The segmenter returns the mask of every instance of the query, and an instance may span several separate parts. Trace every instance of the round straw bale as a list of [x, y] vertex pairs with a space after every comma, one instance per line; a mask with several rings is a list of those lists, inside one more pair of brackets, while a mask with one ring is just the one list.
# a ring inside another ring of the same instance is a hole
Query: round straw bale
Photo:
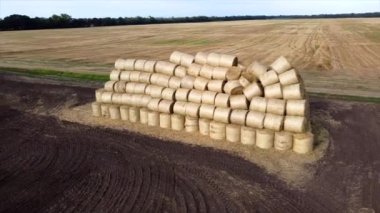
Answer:
[[254, 145], [256, 140], [256, 130], [253, 128], [248, 127], [244, 126], [241, 126], [241, 143], [245, 145]]
[[139, 108], [135, 107], [130, 107], [129, 110], [129, 121], [133, 123], [135, 123], [139, 121], [140, 119], [140, 112]]
[[274, 131], [279, 131], [283, 129], [284, 121], [284, 116], [272, 114], [270, 113], [266, 113], [264, 121], [264, 127], [267, 129], [276, 130]]
[[125, 90], [127, 82], [125, 81], [117, 81], [114, 85], [114, 91], [120, 93], [126, 92], [125, 91]]
[[176, 64], [164, 61], [158, 61], [156, 64], [155, 71], [158, 73], [160, 73], [172, 76], [173, 74], [174, 76], [174, 72], [175, 68], [179, 65], [176, 65]]
[[186, 76], [182, 78], [181, 83], [181, 88], [193, 89], [194, 87], [194, 85], [195, 77], [191, 76]]
[[264, 93], [266, 98], [281, 99], [283, 98], [283, 91], [281, 86], [280, 83], [276, 83], [278, 84], [275, 84], [267, 86], [264, 87]]
[[298, 134], [294, 134], [293, 137], [293, 151], [300, 154], [304, 154], [308, 153], [312, 151], [314, 146], [314, 136], [312, 133], [308, 132], [309, 133]]
[[168, 100], [161, 100], [159, 103], [159, 112], [166, 113], [173, 113], [174, 101]]
[[274, 70], [279, 74], [280, 74], [292, 68], [292, 67], [285, 57], [281, 56], [275, 60], [271, 65], [270, 67]]
[[232, 124], [246, 125], [246, 119], [248, 112], [248, 110], [233, 109], [231, 113], [230, 120]]
[[187, 67], [179, 66], [175, 68], [174, 72], [174, 76], [176, 76], [181, 78], [185, 76], [186, 76], [187, 73], [186, 68]]
[[179, 66], [175, 68], [174, 75], [175, 76], [182, 78], [182, 77], [186, 76], [187, 72], [187, 71], [186, 67], [180, 66]]
[[219, 122], [228, 123], [230, 122], [231, 109], [229, 108], [216, 107], [214, 113], [214, 120]]
[[106, 91], [114, 91], [114, 85], [115, 85], [117, 81], [107, 81], [106, 83], [105, 81], [104, 88]]
[[307, 100], [303, 99], [304, 100], [287, 100], [286, 103], [286, 113], [287, 115], [302, 116], [307, 116], [309, 112], [309, 103]]
[[143, 95], [140, 101], [140, 102], [139, 106], [142, 107], [146, 107], [152, 98], [151, 96], [147, 95]]
[[195, 56], [195, 63], [199, 64], [203, 64], [202, 65], [207, 63], [207, 60], [208, 54], [203, 52], [198, 52]]
[[186, 116], [185, 119], [185, 131], [191, 133], [198, 132], [199, 128], [199, 122], [197, 117]]
[[267, 99], [263, 97], [253, 97], [250, 104], [250, 110], [261, 112], [266, 112], [267, 104]]
[[258, 78], [263, 74], [267, 72], [268, 71], [268, 67], [256, 61], [253, 62], [253, 63], [248, 66], [247, 71], [247, 72], [252, 73]]
[[156, 84], [160, 86], [167, 87], [169, 87], [169, 81], [171, 76], [165, 75], [159, 75], [158, 80]]
[[130, 82], [126, 84], [125, 91], [127, 93], [133, 94], [134, 93], [134, 89], [136, 84], [135, 82]]
[[147, 73], [143, 72], [145, 73], [141, 73], [139, 77], [139, 82], [144, 83], [148, 83], [148, 84], [150, 83], [150, 79], [152, 75], [151, 73]]
[[212, 122], [208, 119], [204, 119], [203, 118], [199, 119], [199, 131], [201, 135], [208, 136], [210, 131], [210, 122]]
[[95, 97], [97, 102], [102, 102], [102, 93], [106, 91], [105, 89], [101, 88], [102, 89], [97, 89], [95, 92]]
[[164, 87], [153, 85], [149, 85], [148, 90], [147, 88], [147, 93], [145, 94], [149, 94], [151, 97], [156, 98], [162, 98], [162, 93], [164, 89]]
[[109, 110], [110, 118], [113, 120], [120, 120], [121, 116], [120, 118], [120, 109], [118, 105], [111, 105], [109, 106]]
[[181, 62], [181, 57], [183, 53], [178, 51], [174, 51], [170, 56], [169, 61], [172, 63], [178, 64], [178, 66]]
[[304, 90], [301, 86], [301, 84], [291, 84], [293, 85], [288, 85], [283, 87], [283, 98], [286, 99], [293, 99], [297, 100], [305, 98], [304, 97]]
[[169, 87], [175, 89], [180, 88], [181, 80], [179, 77], [173, 76], [171, 78], [170, 76], [169, 83]]
[[215, 121], [211, 121], [210, 124], [210, 130], [209, 134], [211, 139], [219, 140], [223, 140], [226, 139], [226, 124]]
[[261, 112], [251, 111], [249, 111], [246, 118], [246, 125], [250, 127], [259, 128], [257, 129], [262, 129], [264, 126], [265, 113]]
[[144, 66], [147, 60], [142, 59], [138, 59], [137, 61], [136, 59], [134, 66], [134, 70], [138, 71], [142, 71], [144, 70]]
[[250, 83], [247, 87], [244, 88], [243, 93], [246, 97], [248, 100], [252, 100], [253, 97], [258, 96], [262, 96], [263, 94], [263, 90], [261, 86], [256, 82], [252, 82], [254, 83]]
[[228, 78], [226, 77], [229, 70], [229, 68], [225, 67], [214, 67], [212, 71], [212, 79], [217, 80], [224, 80]]
[[230, 105], [232, 109], [248, 109], [248, 103], [249, 105], [247, 98], [246, 99], [245, 95], [231, 95], [230, 98]]
[[202, 96], [202, 103], [205, 104], [209, 104], [214, 105], [215, 103], [215, 98], [217, 94], [216, 92], [210, 91], [203, 91]]
[[230, 107], [230, 95], [222, 93], [218, 93], [215, 98], [215, 106], [220, 107], [224, 107], [226, 108]]
[[131, 105], [132, 97], [132, 95], [131, 94], [123, 93], [122, 96], [122, 100], [121, 104], [130, 105]]
[[181, 56], [181, 64], [180, 62], [181, 66], [189, 67], [193, 62], [194, 62], [195, 58], [194, 56], [186, 53], [183, 53]]
[[184, 129], [185, 117], [183, 115], [173, 114], [171, 116], [171, 127], [173, 130], [180, 131]]
[[139, 82], [141, 72], [139, 71], [131, 71], [130, 75], [129, 78], [130, 76], [130, 81], [133, 82]]
[[167, 88], [163, 89], [163, 90], [161, 95], [162, 99], [170, 100], [174, 101], [175, 99], [175, 94], [176, 90], [172, 88]]
[[96, 102], [94, 102], [91, 104], [92, 108], [92, 115], [95, 117], [100, 117], [101, 115], [101, 104]]
[[179, 90], [178, 88], [175, 94], [175, 97], [176, 101], [186, 101], [184, 102], [188, 101], [188, 96], [190, 92], [190, 89], [183, 88], [179, 88]]
[[195, 89], [200, 90], [202, 91], [207, 89], [207, 87], [209, 80], [203, 77], [196, 77], [194, 81], [194, 87]]
[[124, 68], [124, 62], [125, 60], [120, 58], [116, 60], [114, 65], [115, 69], [119, 70], [123, 70]]
[[120, 70], [112, 70], [110, 74], [110, 80], [113, 81], [118, 81], [120, 80], [120, 76], [121, 72]]
[[142, 97], [145, 95], [139, 94], [133, 94], [132, 96], [131, 105], [137, 107], [141, 105], [141, 102], [140, 104]]
[[279, 132], [275, 132], [274, 145], [274, 149], [282, 151], [289, 150], [292, 148], [293, 140], [293, 136], [291, 133], [283, 131]]
[[199, 75], [202, 77], [204, 77], [208, 79], [212, 79], [212, 78], [214, 67], [213, 67], [209, 65], [205, 64], [206, 65], [203, 65], [200, 71]]
[[159, 109], [159, 104], [161, 101], [161, 99], [157, 98], [152, 98], [149, 102], [147, 106], [148, 109], [152, 111], [158, 111]]
[[199, 76], [200, 72], [201, 68], [202, 70], [202, 65], [196, 64], [197, 63], [193, 63], [189, 66], [187, 74], [193, 76]]
[[280, 81], [279, 80], [278, 76], [276, 72], [272, 70], [269, 71], [259, 76], [259, 78], [261, 82], [262, 85], [265, 86], [271, 85], [276, 83]]
[[237, 66], [238, 64], [238, 58], [236, 56], [230, 55], [222, 54], [220, 58], [219, 65], [219, 66], [224, 67], [228, 67]]
[[207, 64], [213, 66], [218, 67], [220, 62], [221, 56], [221, 54], [215, 53], [209, 53], [207, 57]]
[[238, 80], [231, 80], [233, 81], [228, 81], [224, 86], [224, 92], [231, 95], [237, 95], [242, 94], [244, 88], [243, 88]]
[[[124, 62], [123, 66], [124, 70], [128, 71], [132, 71], [136, 69], [135, 68], [136, 59], [126, 59]], [[139, 63], [141, 63], [140, 61]]]
[[305, 117], [301, 116], [285, 116], [284, 126], [284, 130], [287, 131], [299, 133], [305, 132], [307, 124], [307, 121]]
[[227, 141], [235, 143], [240, 142], [241, 138], [240, 139], [241, 133], [241, 129], [239, 125], [232, 124], [228, 124], [227, 126], [226, 124], [226, 139]]
[[103, 92], [102, 95], [101, 99], [102, 101], [100, 102], [105, 103], [112, 103], [112, 97], [114, 93], [112, 92], [106, 91], [108, 92]]
[[110, 116], [109, 112], [109, 108], [110, 104], [101, 104], [101, 113], [102, 117], [104, 117], [109, 118]]
[[129, 119], [129, 106], [127, 106], [123, 105], [125, 106], [120, 106], [120, 114], [121, 120], [126, 121], [130, 120]]
[[203, 93], [202, 91], [193, 89], [194, 90], [191, 90], [188, 97], [188, 101], [195, 103], [201, 103], [202, 99], [202, 93]]
[[200, 107], [199, 112], [199, 117], [203, 118], [212, 119], [213, 119], [214, 116], [214, 112], [216, 107], [213, 105], [206, 104], [202, 104]]
[[113, 93], [111, 102], [114, 104], [122, 104], [122, 95], [124, 94], [120, 93]]
[[226, 79], [229, 80], [238, 80], [240, 77], [242, 72], [242, 68], [240, 67], [230, 67], [228, 70], [227, 74], [226, 75]]
[[266, 112], [279, 115], [283, 115], [285, 114], [286, 102], [285, 100], [279, 99], [268, 99], [267, 105]]
[[145, 108], [141, 108], [140, 111], [140, 123], [143, 124], [148, 124], [148, 110]]
[[148, 61], [146, 61], [146, 63], [144, 65], [143, 71], [151, 73], [154, 73], [155, 71], [155, 67], [157, 62], [152, 60]]
[[273, 147], [274, 143], [274, 132], [270, 130], [262, 129], [256, 131], [256, 145], [258, 148], [265, 149], [269, 149]]
[[180, 115], [186, 115], [186, 108], [187, 102], [180, 101], [176, 101], [173, 107], [173, 112]]
[[245, 76], [240, 76], [239, 81], [241, 85], [245, 88], [250, 85], [250, 81], [247, 81], [249, 80], [244, 77]]
[[199, 114], [200, 104], [188, 102], [186, 105], [186, 115], [194, 117], [199, 117]]
[[171, 114], [165, 113], [160, 113], [160, 117], [159, 120], [160, 126], [161, 128], [170, 129], [171, 127]]
[[210, 80], [207, 85], [208, 90], [216, 92], [218, 92], [222, 93], [223, 91], [224, 85], [225, 87], [226, 81], [224, 80]]
[[148, 114], [148, 126], [159, 126], [160, 124], [160, 113], [156, 111], [149, 111]]
[[136, 83], [134, 87], [133, 93], [138, 94], [144, 94], [147, 86], [147, 84], [143, 83]]
[[253, 73], [245, 71], [244, 73], [243, 71], [241, 76], [248, 80], [250, 83], [253, 82], [257, 82], [258, 80], [258, 79]]
[[296, 70], [294, 69], [290, 69], [292, 70], [286, 71], [284, 72], [279, 75], [279, 80], [282, 86], [284, 86], [299, 83], [299, 78]]
[[156, 73], [155, 73], [151, 75], [150, 79], [150, 83], [153, 84], [157, 85], [158, 82], [160, 77], [162, 74]]
[[122, 71], [120, 75], [120, 80], [129, 82], [130, 81], [130, 77], [131, 71]]

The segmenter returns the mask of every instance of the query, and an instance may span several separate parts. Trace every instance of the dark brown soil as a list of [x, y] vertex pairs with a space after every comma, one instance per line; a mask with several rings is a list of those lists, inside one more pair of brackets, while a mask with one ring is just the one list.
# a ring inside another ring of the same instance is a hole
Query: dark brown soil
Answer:
[[302, 190], [293, 188], [262, 168], [245, 160], [222, 151], [177, 143], [170, 143], [154, 138], [126, 131], [92, 127], [60, 120], [51, 114], [63, 106], [70, 107], [79, 104], [83, 104], [93, 100], [93, 88], [46, 84], [10, 80], [0, 75], [0, 212], [293, 212], [357, 212], [362, 208], [368, 208], [380, 212], [380, 131], [380, 104], [352, 103], [327, 100], [312, 100], [312, 115], [327, 118], [322, 124], [330, 133], [330, 144], [325, 156], [315, 164], [309, 165], [317, 170], [314, 177]]

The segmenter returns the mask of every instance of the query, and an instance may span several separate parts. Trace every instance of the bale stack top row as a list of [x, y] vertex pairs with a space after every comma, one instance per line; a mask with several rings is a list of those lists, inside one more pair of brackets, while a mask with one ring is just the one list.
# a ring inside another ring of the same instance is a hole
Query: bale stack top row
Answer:
[[158, 126], [191, 132], [199, 132], [203, 135], [207, 135], [212, 139], [233, 142], [240, 142], [246, 145], [254, 145], [263, 149], [292, 150], [298, 153], [307, 153], [313, 150], [313, 135], [311, 131], [309, 119], [309, 103], [306, 97], [303, 82], [298, 73], [285, 58], [281, 56], [268, 66], [255, 61], [247, 67], [240, 65], [236, 56], [224, 54], [198, 52], [195, 56], [175, 50], [170, 56], [169, 61], [160, 61], [140, 59], [117, 59], [115, 63], [115, 69], [110, 72], [110, 81], [105, 83], [104, 88], [96, 90], [96, 100], [93, 104], [93, 115], [144, 123], [153, 126]]

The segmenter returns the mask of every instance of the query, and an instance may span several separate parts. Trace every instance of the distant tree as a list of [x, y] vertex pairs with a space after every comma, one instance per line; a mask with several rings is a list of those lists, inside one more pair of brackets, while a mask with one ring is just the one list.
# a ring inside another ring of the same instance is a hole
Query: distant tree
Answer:
[[31, 18], [27, 16], [17, 14], [8, 16], [3, 19], [0, 19], [0, 30], [17, 30], [40, 29], [78, 27], [110, 26], [121, 25], [153, 24], [162, 23], [176, 23], [199, 22], [222, 21], [247, 20], [283, 19], [297, 19], [304, 18], [308, 19], [321, 18], [335, 18], [358, 17], [364, 18], [367, 17], [380, 17], [380, 12], [374, 12], [376, 13], [346, 14], [331, 14], [309, 15], [293, 15], [267, 16], [263, 15], [249, 16], [229, 16], [219, 17], [213, 16], [209, 17], [205, 16], [185, 17], [173, 17], [165, 18], [148, 16], [150, 17], [124, 17], [112, 18], [108, 17], [104, 18], [91, 18], [87, 19], [83, 18], [74, 19], [68, 14], [53, 15], [48, 18], [41, 18], [39, 17]]
[[55, 28], [65, 28], [70, 27], [70, 22], [72, 21], [72, 17], [70, 15], [66, 14], [62, 14], [58, 15], [52, 15], [49, 19], [51, 26]]
[[5, 19], [1, 21], [3, 29], [11, 30], [15, 30], [30, 29], [31, 20], [29, 16], [14, 14], [16, 15], [11, 15], [7, 17], [3, 18]]

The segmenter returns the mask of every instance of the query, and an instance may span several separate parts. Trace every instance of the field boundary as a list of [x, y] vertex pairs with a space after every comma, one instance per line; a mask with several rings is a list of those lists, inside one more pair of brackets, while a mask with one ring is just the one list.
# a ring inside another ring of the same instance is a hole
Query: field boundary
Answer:
[[[105, 82], [105, 81], [109, 80], [109, 75], [105, 74], [95, 74], [75, 72], [51, 70], [52, 69], [28, 69], [24, 68], [4, 67], [0, 67], [0, 73], [9, 73], [23, 76], [34, 77], [53, 77], [57, 80], [64, 79], [73, 79], [83, 81]], [[365, 102], [380, 104], [380, 98], [375, 97], [361, 96], [355, 96], [335, 94], [323, 93], [307, 92], [312, 97], [327, 99], [333, 99], [346, 101]]]

